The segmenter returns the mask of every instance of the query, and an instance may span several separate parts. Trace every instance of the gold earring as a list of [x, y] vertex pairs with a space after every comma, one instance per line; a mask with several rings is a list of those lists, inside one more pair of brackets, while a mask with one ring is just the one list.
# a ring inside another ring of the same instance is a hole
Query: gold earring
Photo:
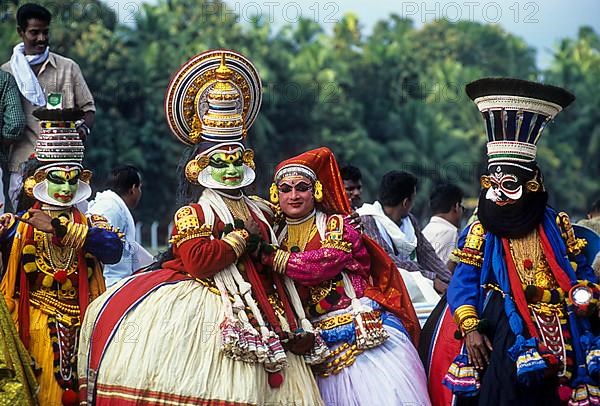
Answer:
[[480, 178], [480, 183], [483, 189], [488, 189], [491, 187], [491, 183], [490, 178], [488, 175], [482, 175]]
[[278, 189], [275, 183], [272, 183], [269, 190], [270, 197], [270, 201], [274, 204], [278, 204], [279, 202]]
[[530, 180], [526, 182], [526, 187], [527, 191], [531, 192], [535, 192], [534, 193], [539, 191], [541, 187], [540, 183], [534, 180]]
[[253, 150], [252, 149], [249, 149], [245, 150], [242, 156], [242, 161], [250, 168], [254, 170], [255, 169], [254, 154]]
[[198, 185], [198, 178], [201, 171], [199, 163], [196, 159], [192, 159], [186, 164], [185, 169], [185, 174], [186, 178], [190, 183]]
[[316, 202], [321, 202], [323, 199], [323, 188], [321, 182], [318, 180], [317, 180], [314, 185], [314, 197]]
[[33, 190], [34, 186], [38, 183], [34, 178], [33, 176], [29, 176], [24, 182], [23, 184], [23, 188], [26, 195], [30, 197], [34, 197], [33, 194]]

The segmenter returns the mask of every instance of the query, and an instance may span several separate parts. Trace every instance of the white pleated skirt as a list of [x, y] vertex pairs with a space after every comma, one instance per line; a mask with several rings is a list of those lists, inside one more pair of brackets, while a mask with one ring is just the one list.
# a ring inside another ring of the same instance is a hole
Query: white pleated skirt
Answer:
[[356, 357], [355, 361], [352, 365], [341, 370], [338, 374], [316, 379], [326, 406], [431, 406], [427, 386], [427, 380], [422, 363], [415, 348], [398, 318], [388, 313], [384, 313], [382, 317], [384, 329], [389, 333], [389, 338], [382, 344], [376, 347], [365, 351]]
[[[223, 318], [221, 298], [196, 281], [185, 281], [164, 286], [151, 293], [125, 316], [117, 331], [116, 335], [108, 345], [98, 371], [96, 387], [96, 404], [156, 404], [253, 405], [315, 406], [323, 404], [314, 377], [302, 358], [288, 352], [288, 367], [283, 370], [284, 382], [279, 388], [273, 389], [268, 385], [268, 374], [260, 364], [252, 364], [227, 358], [220, 352], [220, 332], [219, 325]], [[90, 336], [99, 311], [111, 293], [126, 281], [121, 281], [89, 305], [81, 330], [78, 371], [81, 376], [86, 376]]]

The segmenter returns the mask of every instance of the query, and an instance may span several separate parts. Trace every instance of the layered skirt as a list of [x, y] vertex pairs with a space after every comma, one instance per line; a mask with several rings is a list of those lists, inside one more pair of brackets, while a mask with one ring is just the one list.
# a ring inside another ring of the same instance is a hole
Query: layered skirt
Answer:
[[[223, 318], [222, 299], [203, 285], [192, 279], [162, 286], [149, 294], [124, 316], [116, 332], [105, 348], [101, 363], [97, 370], [95, 404], [129, 404], [274, 405], [299, 405], [313, 406], [322, 404], [314, 377], [302, 358], [288, 352], [288, 367], [283, 370], [284, 380], [280, 388], [271, 388], [268, 383], [268, 374], [261, 365], [236, 361], [224, 356], [220, 350], [221, 338], [219, 326]], [[113, 292], [127, 282], [127, 279], [118, 283], [89, 306], [82, 326], [78, 369], [80, 378], [88, 376], [88, 359], [91, 334], [94, 328], [106, 328], [101, 325], [94, 325], [100, 311]], [[82, 388], [85, 393], [86, 383], [84, 378]], [[142, 274], [134, 277], [146, 277]]]
[[[330, 374], [326, 377], [318, 376], [317, 381], [325, 405], [330, 406], [408, 405], [421, 406], [430, 405], [424, 369], [416, 349], [399, 319], [390, 313], [384, 311], [381, 316], [384, 328], [390, 336], [383, 344], [365, 351], [357, 355], [352, 365], [346, 367], [337, 373]], [[330, 347], [333, 351], [345, 343], [339, 343]], [[372, 308], [377, 306], [374, 302], [369, 301]], [[368, 299], [362, 298], [363, 303]]]

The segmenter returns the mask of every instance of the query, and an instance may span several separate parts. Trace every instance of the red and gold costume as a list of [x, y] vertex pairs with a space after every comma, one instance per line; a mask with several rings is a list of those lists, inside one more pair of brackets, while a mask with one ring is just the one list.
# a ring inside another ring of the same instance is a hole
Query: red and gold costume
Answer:
[[82, 402], [90, 404], [178, 404], [243, 405], [290, 404], [311, 406], [322, 404], [312, 373], [301, 357], [285, 351], [281, 342], [294, 330], [296, 323], [280, 276], [262, 272], [260, 264], [255, 264], [249, 254], [256, 250], [258, 240], [272, 242], [274, 234], [269, 224], [270, 209], [267, 203], [251, 200], [241, 190], [255, 179], [253, 154], [242, 142], [258, 111], [262, 94], [260, 80], [252, 64], [234, 51], [216, 50], [201, 54], [188, 61], [174, 76], [166, 95], [165, 110], [172, 130], [179, 139], [196, 148], [185, 169], [186, 182], [205, 187], [200, 196], [176, 211], [171, 239], [172, 259], [162, 262], [161, 269], [136, 275], [119, 282], [95, 302], [88, 311], [82, 332], [79, 371], [86, 379], [81, 386]]
[[397, 404], [401, 402], [429, 405], [424, 372], [415, 348], [409, 339], [418, 340], [419, 324], [402, 279], [391, 259], [371, 240], [354, 229], [345, 218], [350, 211], [335, 158], [327, 148], [320, 148], [282, 162], [276, 169], [275, 188], [286, 179], [302, 177], [313, 184], [316, 209], [299, 219], [286, 218], [286, 223], [277, 231], [281, 248], [263, 259], [274, 271], [294, 280], [303, 308], [298, 310], [301, 318], [303, 311], [313, 324], [315, 331], [326, 344], [329, 350], [320, 361], [312, 361], [322, 397], [327, 404]]

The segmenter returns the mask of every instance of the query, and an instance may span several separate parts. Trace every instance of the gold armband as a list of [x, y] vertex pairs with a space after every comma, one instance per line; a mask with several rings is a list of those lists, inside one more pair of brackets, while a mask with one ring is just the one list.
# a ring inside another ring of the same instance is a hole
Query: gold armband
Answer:
[[176, 232], [169, 240], [170, 243], [178, 247], [186, 241], [196, 238], [209, 237], [212, 233], [212, 226], [208, 224], [204, 224], [200, 225], [200, 222], [196, 212], [192, 206], [184, 206], [177, 211], [174, 217]]
[[569, 255], [575, 256], [580, 254], [583, 248], [587, 245], [587, 241], [585, 239], [577, 238], [574, 231], [573, 227], [568, 214], [564, 212], [560, 212], [556, 218], [556, 222], [559, 227], [561, 231], [561, 235], [566, 245], [567, 251]]
[[107, 218], [101, 215], [97, 214], [92, 214], [89, 218], [92, 227], [103, 229], [112, 232], [116, 233], [120, 239], [124, 241], [125, 236], [118, 228], [113, 226], [109, 223]]
[[344, 231], [344, 226], [343, 217], [340, 215], [331, 215], [327, 221], [326, 228], [326, 232], [325, 239], [321, 241], [321, 248], [333, 248], [341, 250], [345, 252], [350, 253], [353, 247], [352, 242], [344, 241], [343, 237]]
[[348, 253], [352, 252], [352, 247], [353, 247], [352, 243], [344, 241], [339, 241], [323, 240], [321, 243], [321, 247], [324, 248], [334, 248], [345, 252]]
[[452, 255], [456, 257], [460, 262], [478, 267], [481, 267], [483, 262], [483, 252], [485, 241], [485, 231], [480, 222], [476, 221], [471, 226], [468, 232], [463, 249], [456, 249], [452, 251]]
[[192, 230], [200, 228], [200, 222], [198, 218], [197, 214], [193, 207], [189, 206], [184, 206], [179, 209], [176, 213], [174, 217], [175, 226], [176, 226], [178, 234], [180, 233], [184, 234]]
[[169, 239], [169, 243], [173, 244], [177, 247], [181, 246], [184, 242], [196, 238], [209, 237], [212, 233], [212, 228], [209, 224], [205, 224], [200, 227], [196, 229], [189, 229], [184, 233], [180, 233], [180, 232], [173, 236]]

